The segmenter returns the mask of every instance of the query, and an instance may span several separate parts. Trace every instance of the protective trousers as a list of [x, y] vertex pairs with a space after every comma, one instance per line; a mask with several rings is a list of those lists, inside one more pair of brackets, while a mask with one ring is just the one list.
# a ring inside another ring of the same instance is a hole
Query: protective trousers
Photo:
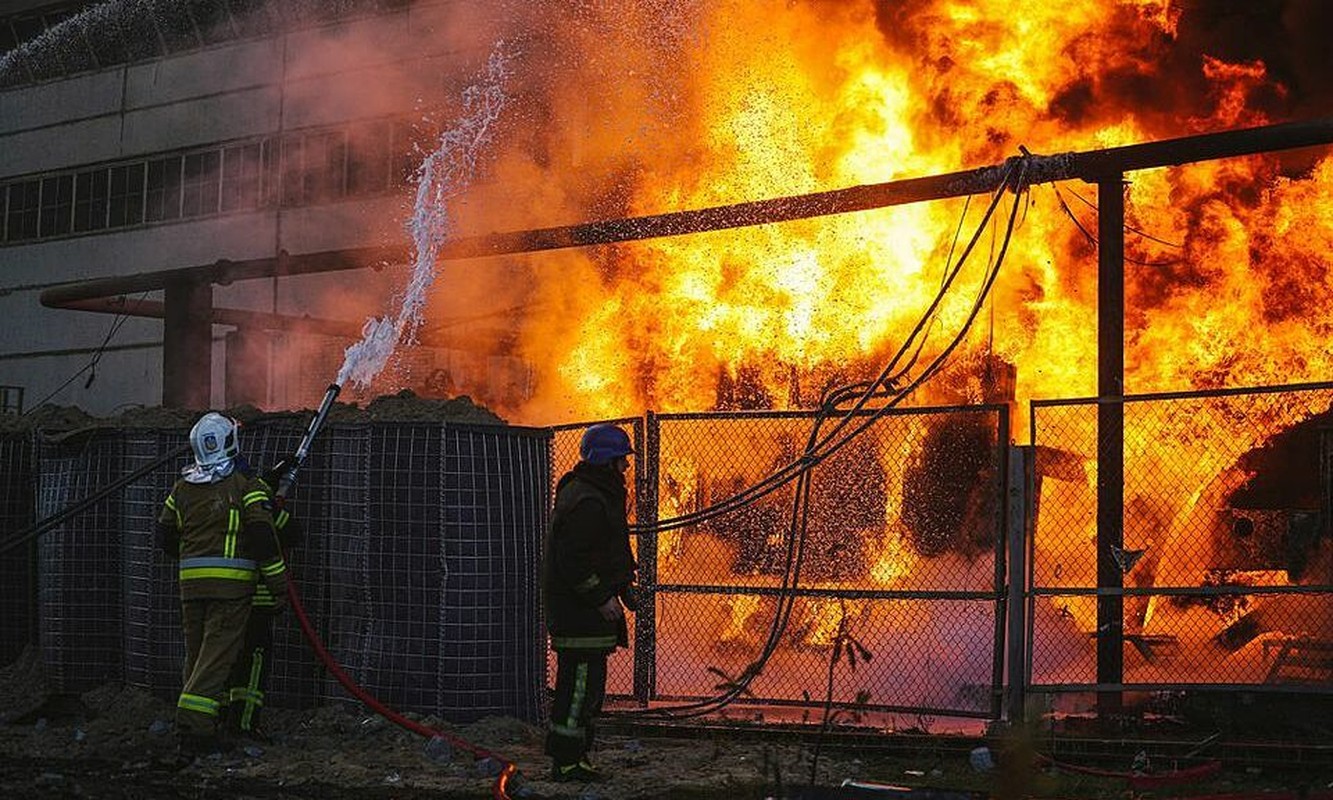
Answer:
[[593, 744], [594, 736], [593, 720], [601, 711], [605, 694], [608, 650], [561, 649], [557, 651], [557, 672], [550, 718], [550, 726], [546, 742], [546, 753], [559, 765], [575, 764], [585, 759]]
[[243, 641], [251, 608], [251, 598], [247, 596], [234, 599], [192, 599], [182, 601], [182, 620], [186, 649], [182, 690], [178, 700], [176, 718], [178, 729], [184, 737], [208, 737], [215, 734], [220, 714], [228, 699], [228, 679]]
[[277, 612], [271, 607], [253, 606], [246, 627], [243, 645], [233, 666], [229, 680], [229, 693], [230, 705], [227, 711], [227, 729], [238, 732], [252, 732], [257, 729], [264, 702], [268, 675], [271, 670], [272, 659], [273, 625]]

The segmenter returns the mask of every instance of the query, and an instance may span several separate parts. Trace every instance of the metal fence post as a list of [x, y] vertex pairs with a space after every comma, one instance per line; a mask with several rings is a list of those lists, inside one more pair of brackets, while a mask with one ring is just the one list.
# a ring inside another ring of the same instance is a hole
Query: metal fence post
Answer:
[[1118, 555], [1123, 547], [1124, 501], [1124, 209], [1124, 174], [1117, 173], [1098, 178], [1098, 371], [1097, 506], [1097, 684], [1117, 687], [1102, 690], [1098, 697], [1099, 716], [1105, 717], [1121, 713], [1124, 658], [1123, 591], [1124, 578]]
[[1025, 718], [1026, 686], [1027, 620], [1025, 615], [1027, 584], [1027, 565], [1026, 556], [1030, 527], [1028, 523], [1031, 504], [1029, 500], [1030, 483], [1029, 478], [1035, 451], [1032, 446], [1010, 446], [1007, 451], [1007, 518], [1006, 533], [1008, 538], [1007, 559], [1007, 684], [1005, 693], [1010, 723], [1021, 723]]
[[[646, 705], [656, 694], [656, 590], [657, 534], [655, 530], [646, 530], [638, 535], [638, 609], [635, 614], [634, 695], [639, 702]], [[636, 469], [636, 521], [641, 527], [650, 528], [659, 520], [658, 502], [660, 435], [658, 417], [653, 411], [647, 411], [642, 426], [636, 425], [638, 455]]]
[[994, 624], [991, 705], [991, 720], [1001, 720], [1005, 706], [1006, 628], [1010, 617], [1006, 589], [1006, 542], [1013, 536], [1012, 517], [1008, 512], [1010, 487], [1010, 478], [1008, 464], [1010, 445], [1010, 428], [1009, 411], [1007, 407], [1000, 407], [996, 419], [997, 432], [994, 455], [997, 477], [993, 488], [997, 493], [997, 506], [1005, 510], [998, 515], [994, 551], [994, 574], [992, 588], [994, 595]]

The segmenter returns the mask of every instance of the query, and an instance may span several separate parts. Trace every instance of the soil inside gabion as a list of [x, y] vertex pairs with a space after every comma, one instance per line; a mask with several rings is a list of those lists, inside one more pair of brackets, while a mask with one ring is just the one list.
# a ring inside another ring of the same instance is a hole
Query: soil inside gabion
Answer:
[[[58, 434], [102, 428], [188, 429], [205, 410], [161, 407], [135, 407], [107, 417], [96, 417], [76, 407], [44, 404], [22, 415], [0, 415], [0, 434], [30, 431]], [[469, 397], [437, 398], [420, 397], [408, 388], [397, 393], [374, 398], [363, 408], [353, 403], [334, 402], [325, 421], [354, 424], [375, 421], [427, 422], [447, 422], [477, 425], [507, 425], [506, 420]], [[298, 419], [303, 423], [313, 416], [315, 409], [265, 412], [249, 404], [220, 410], [245, 424], [282, 419]]]

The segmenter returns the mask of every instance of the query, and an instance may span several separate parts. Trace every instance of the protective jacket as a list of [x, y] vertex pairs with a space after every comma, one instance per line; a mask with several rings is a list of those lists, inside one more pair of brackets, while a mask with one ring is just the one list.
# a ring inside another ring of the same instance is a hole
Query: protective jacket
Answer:
[[[274, 488], [276, 480], [263, 475], [259, 481], [269, 495], [264, 507], [271, 513], [280, 554], [284, 556], [293, 548], [298, 546], [304, 541], [304, 533], [299, 523], [292, 516], [283, 503], [276, 501]], [[255, 608], [274, 608], [277, 604], [275, 596], [267, 583], [262, 580], [257, 583], [253, 603]]]
[[547, 538], [543, 572], [543, 591], [547, 624], [553, 650], [613, 650], [617, 646], [628, 646], [627, 628], [623, 617], [612, 622], [603, 618], [597, 608], [613, 596], [621, 595], [634, 580], [636, 567], [630, 545], [626, 506], [627, 494], [623, 475], [611, 465], [600, 466], [581, 462], [558, 481], [554, 511]]
[[157, 521], [156, 534], [158, 546], [170, 557], [179, 559], [181, 600], [208, 599], [232, 599], [252, 596], [260, 579], [273, 594], [285, 594], [285, 563], [279, 548], [269, 507], [269, 491], [258, 478], [236, 471], [213, 483], [176, 482]]

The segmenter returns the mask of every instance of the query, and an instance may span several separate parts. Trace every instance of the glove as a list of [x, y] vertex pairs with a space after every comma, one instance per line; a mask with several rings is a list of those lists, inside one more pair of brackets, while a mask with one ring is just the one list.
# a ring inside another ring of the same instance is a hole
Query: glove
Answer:
[[613, 621], [624, 617], [624, 613], [619, 599], [615, 596], [611, 596], [601, 605], [597, 609], [604, 620]]
[[625, 608], [632, 612], [637, 612], [639, 606], [637, 594], [637, 586], [632, 583], [625, 586], [619, 593], [619, 597]]
[[282, 612], [289, 604], [289, 599], [287, 581], [285, 576], [279, 577], [264, 577], [264, 583], [274, 600], [273, 610], [276, 612]]
[[274, 491], [278, 488], [280, 480], [296, 464], [294, 456], [288, 456], [281, 459], [272, 467], [263, 473], [263, 479]]

